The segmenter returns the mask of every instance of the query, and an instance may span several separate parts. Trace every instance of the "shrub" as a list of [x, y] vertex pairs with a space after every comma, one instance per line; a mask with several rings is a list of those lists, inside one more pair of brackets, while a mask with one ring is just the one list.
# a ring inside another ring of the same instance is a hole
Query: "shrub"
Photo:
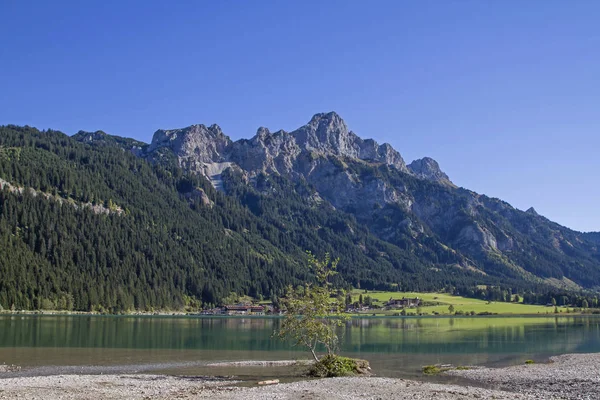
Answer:
[[330, 354], [323, 357], [310, 368], [309, 372], [309, 376], [318, 377], [338, 377], [361, 374], [368, 374], [368, 370], [370, 369], [368, 361], [339, 356], [332, 354]]
[[528, 360], [527, 361], [526, 359], [525, 364], [535, 364], [535, 361], [530, 359]]
[[425, 374], [429, 375], [433, 375], [452, 370], [469, 370], [473, 368], [466, 366], [462, 366], [452, 367], [454, 366], [448, 364], [446, 365], [441, 365], [437, 364], [439, 365], [431, 365], [423, 366], [421, 371]]
[[425, 374], [431, 375], [438, 374], [442, 371], [439, 366], [433, 365], [427, 365], [422, 368], [422, 372]]

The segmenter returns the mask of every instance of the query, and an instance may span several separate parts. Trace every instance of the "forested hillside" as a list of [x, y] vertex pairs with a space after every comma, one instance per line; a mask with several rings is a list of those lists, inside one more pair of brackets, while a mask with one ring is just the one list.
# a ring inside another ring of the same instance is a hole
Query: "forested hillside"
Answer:
[[131, 310], [217, 304], [232, 292], [267, 298], [275, 296], [289, 283], [298, 284], [309, 279], [304, 263], [305, 249], [320, 254], [328, 251], [341, 257], [341, 284], [385, 288], [398, 284], [425, 290], [442, 288], [450, 282], [463, 280], [472, 285], [475, 277], [455, 269], [432, 280], [426, 277], [427, 263], [371, 235], [350, 216], [326, 206], [308, 208], [299, 197], [269, 199], [230, 179], [231, 196], [217, 192], [202, 176], [186, 174], [174, 164], [158, 165], [136, 157], [108, 141], [106, 146], [87, 145], [56, 131], [41, 131], [26, 127], [0, 127], [0, 178], [7, 182], [0, 194], [0, 306], [20, 309]]
[[590, 233], [585, 233], [584, 236], [590, 241], [600, 244], [600, 232], [588, 232]]
[[[41, 131], [28, 127], [6, 126], [0, 129], [0, 307], [22, 309], [106, 310], [112, 312], [210, 306], [243, 294], [259, 298], [277, 298], [288, 284], [297, 285], [312, 279], [305, 266], [306, 249], [321, 257], [326, 252], [340, 257], [338, 285], [371, 289], [427, 291], [445, 289], [457, 293], [470, 294], [480, 285], [491, 285], [518, 293], [544, 291], [564, 281], [564, 273], [578, 280], [573, 289], [581, 285], [590, 288], [600, 283], [600, 259], [592, 236], [582, 241], [574, 232], [534, 215], [528, 216], [499, 201], [456, 188], [431, 160], [420, 162], [417, 174], [413, 174], [394, 150], [380, 145], [377, 157], [395, 163], [366, 162], [343, 156], [308, 155], [308, 161], [323, 169], [324, 184], [297, 176], [293, 179], [278, 173], [261, 172], [253, 175], [231, 163], [218, 170], [219, 189], [189, 163], [184, 165], [172, 149], [156, 146], [152, 149], [139, 141], [83, 131], [72, 137], [56, 131]], [[361, 199], [368, 203], [347, 203], [353, 193], [325, 189], [340, 174], [353, 174], [361, 185], [401, 187], [420, 208], [407, 209], [394, 204], [377, 203], [377, 197]], [[495, 251], [483, 252], [461, 236], [459, 230], [475, 224], [501, 238], [511, 236], [513, 251], [502, 253], [507, 244], [495, 243]], [[215, 137], [225, 140], [219, 129], [211, 127]], [[441, 184], [430, 179], [442, 176]]]
[[[14, 186], [26, 189], [21, 191], [5, 187], [0, 197], [0, 305], [6, 308], [60, 308], [86, 310], [106, 308], [115, 311], [132, 309], [179, 308], [191, 300], [215, 303], [232, 292], [269, 296], [284, 285], [306, 279], [303, 269], [298, 268], [299, 253], [284, 253], [261, 236], [271, 228], [253, 216], [234, 200], [216, 192], [203, 178], [184, 176], [178, 168], [168, 169], [153, 165], [117, 148], [83, 145], [61, 133], [9, 126], [0, 128], [0, 177]], [[109, 215], [81, 205], [86, 203], [105, 205]], [[203, 203], [200, 191], [204, 191], [214, 205]]]
[[[548, 285], [560, 290], [595, 289], [600, 288], [600, 252], [593, 234], [586, 235], [555, 223], [536, 213], [534, 209], [521, 211], [502, 201], [456, 186], [433, 159], [425, 157], [407, 165], [399, 152], [388, 144], [378, 144], [374, 139], [363, 139], [351, 130], [336, 112], [314, 114], [308, 123], [291, 132], [281, 131], [271, 132], [262, 126], [251, 139], [232, 140], [216, 125], [194, 125], [179, 129], [156, 131], [150, 145], [133, 147], [126, 145], [121, 147], [153, 162], [174, 161], [186, 171], [207, 177], [216, 187], [239, 200], [258, 216], [280, 221], [286, 214], [274, 215], [272, 210], [282, 210], [293, 202], [304, 205], [295, 222], [326, 206], [336, 215], [355, 220], [372, 236], [394, 250], [378, 252], [383, 256], [377, 262], [385, 271], [390, 263], [395, 271], [402, 272], [401, 285], [419, 287], [426, 281], [438, 286], [440, 281], [463, 288], [465, 277], [475, 275], [478, 281], [508, 284]], [[347, 274], [360, 281], [374, 275], [377, 282], [381, 281], [379, 273], [359, 268], [357, 273]], [[378, 257], [356, 239], [349, 253], [362, 248], [372, 259]], [[405, 273], [411, 273], [428, 279], [413, 279]], [[335, 234], [336, 239], [348, 233], [342, 229]], [[353, 228], [350, 237], [358, 239]], [[265, 209], [255, 204], [269, 204]], [[235, 175], [234, 184], [228, 183]]]

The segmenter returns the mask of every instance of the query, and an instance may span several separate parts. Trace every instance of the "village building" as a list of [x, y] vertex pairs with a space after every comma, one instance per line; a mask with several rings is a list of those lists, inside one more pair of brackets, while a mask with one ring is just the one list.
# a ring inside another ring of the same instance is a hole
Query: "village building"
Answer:
[[393, 309], [414, 308], [419, 306], [422, 300], [417, 297], [413, 298], [408, 298], [404, 297], [401, 299], [396, 299], [390, 298], [386, 304], [386, 308]]
[[265, 307], [258, 305], [247, 305], [239, 304], [237, 305], [225, 305], [223, 308], [224, 314], [229, 315], [265, 315]]

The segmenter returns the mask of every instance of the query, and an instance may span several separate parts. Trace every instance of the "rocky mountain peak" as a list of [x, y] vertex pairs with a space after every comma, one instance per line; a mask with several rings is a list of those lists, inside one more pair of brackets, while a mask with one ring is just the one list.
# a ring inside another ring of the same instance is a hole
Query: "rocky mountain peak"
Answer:
[[220, 126], [216, 124], [213, 124], [208, 127], [208, 130], [217, 136], [225, 136]]
[[301, 148], [312, 151], [317, 151], [329, 154], [340, 155], [353, 155], [351, 136], [346, 124], [340, 116], [334, 112], [316, 114], [312, 117], [308, 124], [292, 132]]
[[347, 126], [344, 120], [343, 120], [336, 112], [332, 111], [327, 113], [318, 113], [314, 115], [309, 122], [309, 125], [318, 126], [327, 126], [331, 129], [336, 130], [345, 130], [347, 133]]
[[268, 136], [271, 134], [269, 129], [265, 127], [259, 127], [256, 134], [256, 137], [260, 137], [263, 138]]
[[530, 207], [527, 211], [526, 209], [526, 213], [537, 216], [539, 216], [538, 212], [536, 211], [534, 207]]
[[189, 157], [194, 156], [196, 161], [205, 162], [213, 162], [222, 160], [224, 151], [232, 142], [230, 138], [224, 134], [219, 126], [215, 124], [208, 127], [202, 124], [197, 124], [182, 129], [164, 130], [157, 130], [154, 134], [149, 150], [149, 152], [161, 147], [167, 147], [180, 157]]
[[301, 127], [290, 134], [295, 137], [299, 148], [310, 151], [316, 151], [328, 155], [341, 156], [354, 158], [371, 161], [380, 162], [393, 166], [402, 171], [407, 172], [405, 163], [400, 154], [388, 144], [379, 145], [372, 139], [363, 140], [353, 132], [349, 130], [344, 120], [335, 112], [315, 114], [311, 119], [308, 124]]
[[260, 171], [275, 172], [283, 174], [296, 173], [313, 168], [304, 164], [309, 158], [302, 158], [301, 154], [307, 152], [315, 152], [325, 156], [346, 157], [390, 165], [403, 172], [410, 173], [400, 154], [387, 143], [380, 145], [373, 139], [362, 139], [349, 129], [343, 119], [335, 112], [315, 114], [307, 124], [290, 133], [283, 131], [272, 132], [263, 126], [259, 128], [255, 136], [250, 139], [242, 139], [234, 142], [222, 132], [221, 128], [215, 124], [208, 127], [200, 124], [178, 129], [156, 131], [146, 153], [150, 156], [156, 149], [167, 148], [174, 152], [182, 166], [203, 173], [205, 164], [213, 164], [234, 163], [251, 174]]
[[423, 157], [425, 158], [418, 159], [414, 161], [408, 165], [408, 169], [417, 177], [435, 182], [452, 186], [455, 186], [450, 180], [448, 176], [441, 170], [438, 163], [433, 159], [429, 157]]

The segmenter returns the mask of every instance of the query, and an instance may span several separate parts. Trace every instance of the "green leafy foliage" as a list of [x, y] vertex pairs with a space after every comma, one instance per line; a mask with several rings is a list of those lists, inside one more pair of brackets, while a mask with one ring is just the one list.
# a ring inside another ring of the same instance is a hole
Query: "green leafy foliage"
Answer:
[[427, 365], [422, 368], [422, 372], [425, 374], [430, 375], [435, 375], [440, 373], [444, 370], [439, 367], [440, 366], [434, 365]]
[[319, 361], [317, 354], [320, 346], [324, 347], [328, 356], [335, 355], [338, 350], [339, 342], [337, 329], [343, 326], [349, 318], [344, 312], [344, 296], [342, 292], [341, 299], [335, 298], [330, 278], [336, 274], [337, 260], [331, 260], [328, 253], [323, 260], [318, 260], [312, 253], [308, 252], [308, 267], [315, 273], [317, 284], [306, 283], [305, 287], [299, 291], [290, 286], [286, 292], [286, 296], [282, 301], [287, 313], [280, 329], [274, 334], [282, 339], [292, 338], [296, 344], [305, 347], [310, 351], [315, 361]]
[[360, 374], [367, 374], [370, 367], [368, 361], [339, 356], [332, 354], [328, 354], [322, 358], [311, 367], [308, 374], [310, 376], [322, 378], [329, 377], [337, 377], [350, 376]]

